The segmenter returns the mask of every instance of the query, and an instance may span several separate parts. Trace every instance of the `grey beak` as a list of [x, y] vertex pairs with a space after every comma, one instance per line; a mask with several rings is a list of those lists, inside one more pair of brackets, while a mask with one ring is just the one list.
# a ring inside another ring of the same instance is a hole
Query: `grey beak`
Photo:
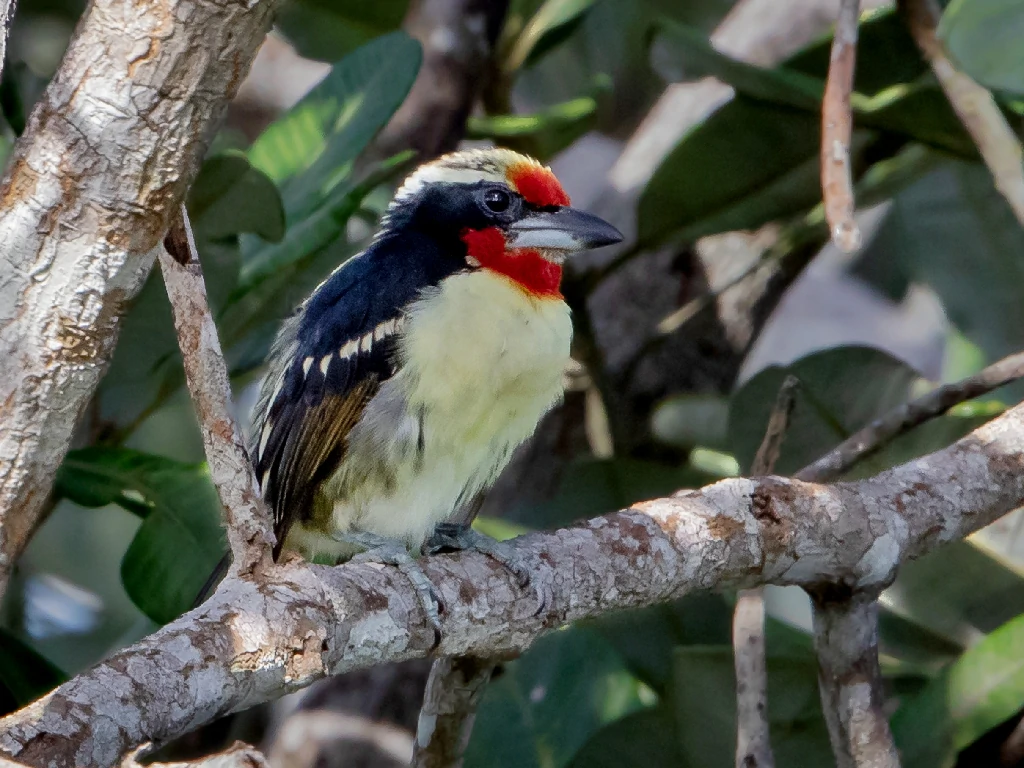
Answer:
[[516, 248], [534, 248], [561, 251], [579, 251], [613, 244], [621, 241], [624, 237], [618, 229], [595, 215], [569, 207], [561, 207], [554, 211], [532, 212], [509, 227], [509, 246]]

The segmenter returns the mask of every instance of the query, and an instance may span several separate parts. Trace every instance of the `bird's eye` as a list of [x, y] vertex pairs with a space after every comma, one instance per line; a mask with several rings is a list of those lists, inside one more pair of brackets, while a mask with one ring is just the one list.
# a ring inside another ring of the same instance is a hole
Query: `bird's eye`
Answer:
[[498, 189], [490, 189], [485, 192], [484, 198], [484, 202], [488, 209], [496, 213], [500, 213], [506, 211], [509, 207], [511, 203], [510, 195], [505, 191]]

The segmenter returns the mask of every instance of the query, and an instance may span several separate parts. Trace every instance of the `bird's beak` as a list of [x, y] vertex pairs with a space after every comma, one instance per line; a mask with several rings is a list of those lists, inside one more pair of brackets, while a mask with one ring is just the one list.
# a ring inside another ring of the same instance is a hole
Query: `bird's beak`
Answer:
[[570, 252], [595, 248], [620, 242], [624, 237], [619, 230], [599, 217], [571, 207], [561, 207], [556, 210], [532, 212], [509, 226], [508, 247]]

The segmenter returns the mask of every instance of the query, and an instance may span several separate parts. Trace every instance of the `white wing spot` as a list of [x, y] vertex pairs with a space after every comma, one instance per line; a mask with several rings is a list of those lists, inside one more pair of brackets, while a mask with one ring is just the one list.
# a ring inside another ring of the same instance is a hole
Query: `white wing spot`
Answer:
[[265, 491], [268, 486], [269, 481], [270, 477], [270, 469], [266, 469], [262, 475], [260, 482], [261, 490]]
[[368, 353], [371, 349], [373, 338], [373, 332], [371, 331], [362, 337], [359, 342], [360, 351], [363, 353]]
[[326, 376], [331, 360], [333, 356], [329, 354], [324, 356], [320, 361], [319, 367], [322, 374]]
[[263, 455], [272, 432], [272, 422], [268, 419], [264, 424], [261, 433], [261, 437], [257, 453], [257, 459], [260, 459]]
[[302, 365], [303, 371], [304, 376], [307, 375], [314, 361], [314, 358], [310, 356], [305, 358]]
[[358, 351], [358, 340], [354, 340], [346, 343], [339, 351], [339, 357], [342, 359], [352, 358]]

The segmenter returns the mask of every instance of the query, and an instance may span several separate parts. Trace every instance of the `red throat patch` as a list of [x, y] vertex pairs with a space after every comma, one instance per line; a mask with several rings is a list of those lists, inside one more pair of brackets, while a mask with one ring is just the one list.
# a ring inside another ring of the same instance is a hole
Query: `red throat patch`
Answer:
[[519, 163], [510, 167], [507, 173], [508, 180], [512, 186], [527, 202], [540, 207], [561, 206], [566, 206], [570, 205], [570, 199], [552, 172], [547, 168], [529, 163]]
[[499, 229], [492, 227], [481, 230], [466, 230], [461, 233], [461, 240], [466, 244], [468, 255], [477, 260], [481, 266], [509, 278], [524, 290], [533, 296], [547, 298], [562, 298], [559, 288], [562, 274], [561, 267], [545, 259], [534, 249], [507, 249], [504, 236]]

